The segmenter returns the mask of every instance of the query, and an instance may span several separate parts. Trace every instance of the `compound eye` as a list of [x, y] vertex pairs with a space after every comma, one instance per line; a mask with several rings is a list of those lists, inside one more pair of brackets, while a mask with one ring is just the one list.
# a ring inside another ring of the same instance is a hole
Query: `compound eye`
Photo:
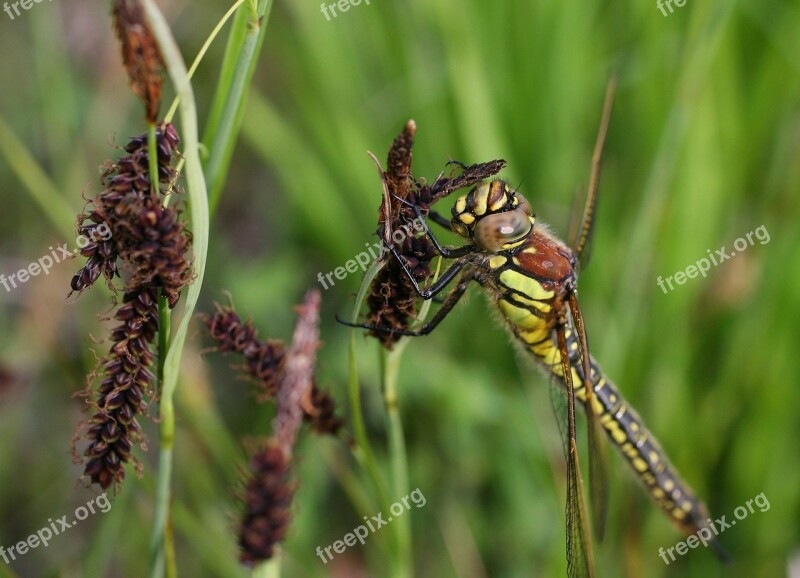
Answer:
[[518, 207], [514, 210], [485, 216], [475, 226], [473, 238], [483, 248], [490, 251], [497, 251], [502, 249], [504, 245], [520, 240], [530, 232], [532, 225], [529, 214], [522, 207]]

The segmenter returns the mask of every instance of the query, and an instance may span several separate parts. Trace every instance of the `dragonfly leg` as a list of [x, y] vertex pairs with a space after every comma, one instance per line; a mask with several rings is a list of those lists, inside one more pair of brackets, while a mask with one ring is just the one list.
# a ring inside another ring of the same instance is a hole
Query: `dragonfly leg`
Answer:
[[[423, 227], [427, 235], [441, 256], [448, 259], [461, 257], [476, 251], [478, 248], [474, 245], [467, 245], [459, 247], [444, 247], [435, 235], [430, 229], [427, 224], [426, 218], [419, 206], [410, 203], [406, 200], [399, 197], [395, 196], [397, 200], [411, 207], [415, 214], [417, 220]], [[430, 215], [436, 223], [450, 230], [451, 230], [450, 222], [434, 211], [430, 211]]]
[[421, 336], [428, 335], [439, 325], [455, 306], [463, 296], [470, 282], [474, 278], [472, 274], [468, 273], [461, 277], [457, 285], [450, 293], [442, 306], [431, 319], [417, 330], [400, 329], [391, 327], [364, 323], [352, 323], [342, 319], [337, 315], [336, 320], [343, 324], [351, 327], [360, 328], [387, 333], [406, 336]]
[[435, 211], [431, 210], [429, 213], [429, 217], [436, 223], [446, 229], [452, 231], [452, 227], [450, 221]]
[[421, 288], [413, 273], [409, 268], [403, 257], [393, 245], [389, 245], [389, 250], [398, 262], [412, 284], [415, 290], [422, 299], [429, 300], [444, 289], [467, 263], [465, 260], [460, 260], [453, 263], [432, 286], [427, 289]]

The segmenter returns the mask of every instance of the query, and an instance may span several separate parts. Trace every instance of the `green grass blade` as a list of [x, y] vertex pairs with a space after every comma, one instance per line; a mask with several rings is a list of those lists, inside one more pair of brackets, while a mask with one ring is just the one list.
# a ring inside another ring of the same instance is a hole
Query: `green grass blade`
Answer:
[[160, 409], [160, 437], [161, 449], [152, 539], [151, 574], [152, 578], [159, 578], [164, 575], [165, 544], [164, 540], [168, 513], [174, 436], [174, 412], [173, 395], [177, 384], [181, 357], [190, 321], [202, 287], [208, 249], [209, 225], [208, 199], [199, 156], [199, 143], [194, 95], [183, 59], [166, 22], [153, 0], [143, 0], [146, 18], [158, 42], [166, 67], [181, 101], [180, 106], [182, 133], [184, 143], [185, 171], [193, 238], [194, 264], [196, 278], [188, 290], [183, 314], [165, 360]]
[[65, 215], [74, 215], [75, 211], [63, 197], [56, 186], [41, 166], [0, 115], [0, 155], [6, 158], [9, 165], [23, 185], [26, 191], [35, 202], [57, 230], [68, 238], [74, 236], [75, 232], [65, 219]]

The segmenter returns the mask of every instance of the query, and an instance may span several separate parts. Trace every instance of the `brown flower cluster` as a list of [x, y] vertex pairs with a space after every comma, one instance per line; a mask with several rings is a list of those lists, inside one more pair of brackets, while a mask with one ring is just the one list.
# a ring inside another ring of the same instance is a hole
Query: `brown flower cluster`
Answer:
[[244, 357], [247, 374], [259, 384], [259, 401], [276, 400], [277, 410], [273, 425], [273, 434], [263, 449], [253, 456], [244, 497], [244, 514], [239, 532], [240, 558], [244, 564], [254, 564], [271, 558], [277, 544], [284, 539], [291, 518], [290, 507], [295, 485], [290, 480], [292, 456], [298, 433], [303, 421], [310, 422], [312, 430], [320, 434], [337, 434], [342, 424], [335, 414], [335, 403], [329, 394], [317, 388], [314, 373], [317, 350], [319, 346], [319, 317], [320, 291], [310, 291], [298, 309], [298, 318], [291, 344], [287, 349], [281, 341], [272, 340], [260, 341], [251, 321], [243, 322], [232, 308], [217, 306], [216, 314], [203, 316], [203, 320], [219, 351], [238, 353]]
[[123, 64], [128, 74], [132, 91], [141, 99], [145, 106], [146, 118], [149, 123], [156, 123], [161, 100], [163, 60], [157, 44], [145, 19], [140, 0], [113, 0], [112, 15], [116, 33], [121, 45]]
[[[117, 267], [119, 260], [131, 276], [125, 290], [143, 286], [161, 286], [172, 307], [177, 301], [177, 292], [191, 280], [192, 272], [185, 262], [185, 255], [190, 245], [190, 238], [175, 208], [163, 206], [160, 188], [151, 187], [149, 172], [149, 155], [146, 135], [133, 138], [123, 149], [128, 153], [106, 170], [101, 178], [104, 189], [90, 204], [90, 210], [78, 216], [78, 233], [90, 239], [99, 239], [88, 243], [80, 252], [88, 260], [71, 281], [72, 291], [81, 291], [95, 282], [102, 274], [111, 288], [116, 291], [113, 281], [119, 274]], [[159, 182], [167, 185], [177, 177], [171, 165], [176, 155], [179, 138], [173, 125], [167, 124], [157, 128], [157, 146]], [[97, 229], [102, 227], [110, 231], [111, 235], [98, 235]]]
[[[76, 438], [83, 434], [89, 441], [89, 447], [75, 460], [85, 464], [84, 475], [103, 488], [121, 484], [125, 475], [124, 465], [132, 460], [131, 447], [143, 444], [142, 432], [136, 418], [154, 397], [153, 387], [154, 377], [150, 370], [153, 358], [151, 347], [158, 330], [158, 298], [163, 295], [170, 307], [177, 305], [181, 289], [191, 281], [193, 273], [187, 258], [190, 248], [190, 236], [174, 207], [163, 207], [161, 186], [151, 187], [147, 136], [133, 138], [124, 149], [127, 153], [107, 170], [102, 177], [104, 189], [90, 204], [90, 210], [78, 216], [78, 232], [90, 238], [93, 229], [104, 226], [111, 234], [107, 239], [90, 242], [81, 252], [88, 262], [71, 280], [72, 291], [82, 291], [93, 284], [102, 274], [110, 288], [117, 291], [116, 277], [124, 276], [122, 304], [113, 317], [121, 323], [112, 330], [110, 351], [103, 361], [102, 379], [94, 415], [78, 427]], [[177, 153], [178, 135], [171, 124], [157, 130], [159, 183], [169, 184], [177, 177], [171, 165]]]
[[[212, 315], [200, 315], [219, 351], [239, 353], [245, 360], [244, 369], [249, 377], [253, 379], [258, 386], [258, 402], [266, 402], [276, 398], [281, 382], [285, 379], [287, 351], [282, 341], [269, 339], [262, 342], [258, 337], [258, 333], [250, 320], [243, 322], [231, 306], [225, 307], [217, 305], [217, 311]], [[312, 375], [312, 384], [310, 396], [302, 402], [303, 418], [309, 422], [313, 431], [319, 434], [337, 435], [342, 423], [335, 415], [335, 402], [329, 394], [317, 387], [315, 379]]]
[[121, 485], [125, 476], [124, 465], [132, 460], [131, 450], [133, 445], [142, 445], [144, 438], [136, 416], [145, 411], [147, 404], [146, 397], [151, 397], [154, 377], [149, 368], [153, 358], [150, 345], [158, 331], [157, 293], [155, 287], [125, 294], [123, 305], [113, 317], [122, 322], [112, 332], [112, 347], [104, 365], [104, 377], [99, 388], [96, 413], [79, 428], [85, 430], [85, 436], [90, 442], [81, 459], [85, 464], [84, 475], [104, 489], [112, 485]]
[[290, 508], [294, 487], [290, 480], [290, 461], [282, 449], [274, 445], [270, 445], [263, 450], [256, 453], [251, 459], [250, 476], [245, 489], [244, 502], [245, 506], [239, 535], [240, 559], [242, 563], [252, 565], [272, 558], [276, 545], [284, 540], [291, 518]]
[[217, 304], [217, 312], [209, 316], [202, 316], [211, 337], [217, 344], [218, 350], [222, 352], [235, 352], [245, 357], [246, 371], [260, 387], [259, 400], [264, 401], [273, 399], [277, 391], [279, 378], [283, 371], [283, 366], [285, 359], [285, 347], [281, 341], [274, 340], [260, 341], [257, 332], [251, 321], [242, 322], [238, 315], [232, 307], [223, 308]]
[[[457, 163], [451, 163], [463, 169], [460, 174], [446, 177], [442, 171], [430, 186], [424, 180], [415, 178], [411, 171], [413, 146], [416, 129], [414, 121], [410, 120], [393, 142], [388, 154], [386, 171], [382, 173], [384, 195], [379, 214], [378, 234], [387, 246], [394, 243], [391, 232], [408, 228], [417, 217], [415, 206], [423, 217], [427, 217], [431, 205], [454, 191], [464, 188], [498, 173], [505, 165], [505, 161], [497, 160], [468, 166]], [[387, 253], [386, 263], [374, 280], [367, 298], [368, 310], [367, 323], [385, 328], [406, 329], [417, 314], [418, 295], [411, 281], [398, 261]], [[420, 286], [432, 276], [431, 263], [438, 253], [426, 234], [406, 235], [401, 244], [393, 244]], [[386, 331], [371, 330], [370, 334], [376, 337], [388, 350], [401, 336]]]

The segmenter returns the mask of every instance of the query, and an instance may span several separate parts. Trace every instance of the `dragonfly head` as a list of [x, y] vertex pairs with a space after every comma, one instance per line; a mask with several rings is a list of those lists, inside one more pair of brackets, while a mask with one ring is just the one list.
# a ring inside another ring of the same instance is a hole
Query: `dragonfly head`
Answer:
[[493, 252], [512, 248], [520, 244], [529, 234], [534, 224], [535, 217], [528, 201], [517, 191], [509, 187], [507, 183], [501, 180], [479, 183], [467, 193], [458, 198], [452, 210], [451, 228], [458, 234], [473, 241], [482, 249]]

